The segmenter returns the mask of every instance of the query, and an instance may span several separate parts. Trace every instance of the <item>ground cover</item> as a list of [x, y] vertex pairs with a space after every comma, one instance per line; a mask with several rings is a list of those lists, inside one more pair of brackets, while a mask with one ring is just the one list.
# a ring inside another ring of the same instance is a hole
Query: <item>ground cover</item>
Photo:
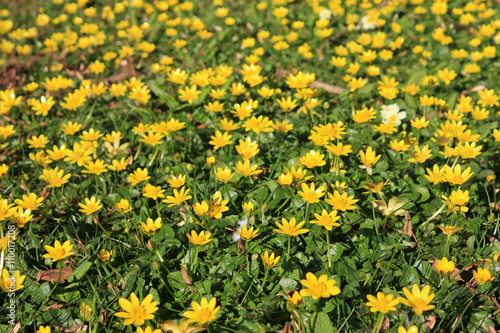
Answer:
[[498, 183], [499, 161], [498, 146], [500, 14], [498, 1], [275, 0], [256, 2], [222, 0], [206, 1], [53, 1], [11, 2], [0, 9], [0, 242], [1, 331], [9, 332], [360, 332], [495, 332], [499, 329], [498, 272], [500, 265]]

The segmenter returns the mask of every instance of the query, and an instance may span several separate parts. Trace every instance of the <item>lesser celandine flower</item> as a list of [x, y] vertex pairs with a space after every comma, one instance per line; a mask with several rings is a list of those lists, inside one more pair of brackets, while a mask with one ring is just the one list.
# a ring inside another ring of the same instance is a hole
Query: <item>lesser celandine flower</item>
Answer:
[[313, 184], [312, 182], [310, 186], [307, 186], [304, 182], [301, 186], [303, 190], [298, 192], [298, 194], [302, 197], [302, 201], [303, 200], [310, 204], [316, 203], [320, 201], [319, 199], [324, 196], [325, 192], [324, 191], [324, 187], [322, 186], [318, 187], [316, 190], [314, 182]]
[[96, 201], [96, 199], [93, 195], [90, 199], [86, 198], [84, 203], [79, 203], [80, 208], [81, 206], [80, 212], [85, 213], [85, 215], [90, 215], [102, 208], [101, 201], [99, 200]]
[[36, 333], [51, 333], [51, 329], [50, 326], [41, 326], [37, 329]]
[[243, 239], [243, 240], [248, 241], [256, 237], [259, 233], [259, 229], [255, 229], [254, 231], [254, 227], [250, 227], [248, 230], [246, 224], [244, 224], [241, 226], [241, 230], [237, 230], [238, 235]]
[[119, 214], [124, 214], [128, 212], [131, 211], [130, 204], [128, 200], [126, 199], [122, 199], [117, 203], [115, 204], [115, 208]]
[[485, 285], [495, 279], [496, 278], [491, 276], [491, 272], [486, 268], [477, 268], [477, 270], [474, 270], [473, 273], [474, 278], [479, 286]]
[[89, 306], [84, 302], [83, 301], [80, 307], [80, 314], [83, 318], [85, 321], [89, 321], [92, 317], [92, 310], [90, 306]]
[[419, 333], [418, 327], [414, 325], [413, 325], [406, 329], [404, 327], [400, 326], [397, 333]]
[[223, 169], [219, 167], [216, 171], [215, 173], [218, 180], [225, 183], [229, 181], [233, 178], [234, 175], [228, 167], [226, 167]]
[[276, 256], [276, 258], [274, 253], [269, 254], [266, 250], [264, 253], [264, 254], [261, 255], [261, 257], [263, 264], [266, 269], [269, 269], [273, 267], [279, 262], [280, 256]]
[[436, 263], [435, 268], [438, 273], [443, 276], [447, 276], [455, 270], [455, 264], [453, 261], [449, 261], [446, 257], [444, 257]]
[[311, 296], [315, 299], [324, 298], [328, 298], [332, 296], [338, 295], [341, 291], [339, 287], [335, 286], [337, 281], [333, 279], [328, 279], [328, 276], [325, 274], [321, 275], [318, 279], [313, 273], [309, 272], [306, 275], [306, 279], [300, 280], [300, 282], [303, 286], [305, 288], [301, 290], [300, 293], [302, 297]]
[[430, 305], [436, 294], [430, 294], [430, 286], [426, 285], [421, 291], [418, 285], [414, 284], [411, 293], [407, 288], [403, 288], [403, 291], [406, 297], [407, 298], [399, 297], [397, 298], [402, 304], [412, 308], [413, 312], [418, 315], [422, 315], [423, 312], [434, 309], [435, 307], [434, 305]]
[[20, 275], [20, 271], [12, 272], [15, 274], [11, 275], [10, 274], [8, 270], [4, 268], [0, 277], [0, 288], [5, 292], [10, 292], [18, 290], [23, 288], [25, 286], [21, 283], [23, 283], [25, 279], [25, 275]]
[[373, 174], [372, 173], [372, 166], [380, 159], [381, 155], [377, 156], [375, 152], [373, 151], [371, 147], [367, 147], [366, 153], [362, 151], [360, 151], [360, 157], [363, 164], [361, 167], [366, 169], [369, 175]]
[[333, 210], [339, 210], [344, 212], [348, 210], [355, 210], [357, 206], [354, 206], [355, 203], [359, 201], [359, 199], [354, 199], [354, 196], [348, 196], [347, 192], [340, 193], [339, 191], [335, 190], [333, 194], [333, 196], [331, 193], [327, 193], [328, 197], [328, 198], [324, 200], [325, 202], [331, 206]]
[[73, 247], [69, 240], [62, 244], [57, 240], [56, 239], [54, 246], [54, 247], [47, 245], [44, 246], [44, 248], [48, 253], [42, 256], [45, 258], [51, 258], [53, 262], [63, 259], [69, 256], [74, 254], [75, 253], [71, 251]]
[[245, 214], [250, 215], [251, 215], [254, 210], [255, 206], [254, 206], [253, 202], [250, 201], [248, 202], [242, 204], [243, 211], [244, 209]]
[[106, 263], [109, 262], [113, 253], [112, 249], [111, 251], [105, 249], [101, 249], [97, 255], [97, 258], [102, 261]]
[[210, 238], [211, 234], [212, 233], [202, 231], [198, 234], [196, 231], [192, 230], [190, 234], [186, 234], [187, 237], [190, 242], [194, 245], [202, 246], [208, 243], [213, 240]]
[[183, 202], [188, 200], [192, 198], [192, 196], [187, 194], [190, 192], [190, 189], [185, 190], [185, 187], [182, 187], [180, 191], [177, 191], [177, 189], [174, 189], [173, 194], [175, 195], [171, 196], [167, 196], [166, 199], [162, 200], [162, 202], [169, 204], [168, 207], [176, 206], [177, 205], [181, 205]]
[[171, 321], [166, 321], [159, 325], [165, 332], [182, 333], [197, 333], [206, 330], [206, 328], [202, 326], [198, 325], [192, 325], [190, 326], [188, 322], [188, 318], [183, 318], [178, 325], [175, 322]]
[[325, 162], [324, 159], [325, 155], [320, 153], [313, 150], [311, 150], [306, 156], [302, 157], [299, 159], [299, 163], [303, 165], [307, 168], [309, 169], [313, 168], [317, 166], [322, 166], [326, 164], [326, 160]]
[[368, 302], [364, 304], [370, 307], [370, 312], [379, 312], [385, 314], [391, 311], [395, 311], [397, 310], [395, 306], [399, 304], [399, 300], [395, 299], [393, 294], [384, 295], [382, 292], [378, 292], [376, 297], [372, 295], [367, 295]]
[[141, 230], [146, 234], [149, 235], [153, 235], [158, 232], [162, 225], [161, 218], [162, 217], [158, 217], [154, 222], [151, 218], [147, 218], [147, 219], [146, 223], [142, 222], [140, 225]]
[[452, 185], [461, 185], [465, 183], [473, 174], [475, 173], [471, 172], [471, 168], [469, 166], [463, 173], [460, 164], [458, 164], [452, 169], [450, 166], [446, 165], [443, 168], [442, 172], [444, 179]]
[[126, 319], [123, 323], [124, 327], [128, 325], [133, 324], [140, 326], [144, 324], [146, 320], [155, 319], [153, 313], [158, 310], [157, 306], [158, 302], [152, 302], [154, 296], [150, 294], [140, 303], [138, 298], [133, 291], [130, 295], [130, 301], [124, 298], [120, 298], [119, 303], [123, 310], [123, 312], [118, 312], [114, 314], [115, 316]]
[[443, 233], [449, 236], [451, 236], [466, 228], [461, 227], [451, 226], [435, 225], [440, 229], [441, 229]]
[[188, 319], [188, 323], [196, 323], [200, 325], [203, 325], [216, 319], [218, 311], [220, 310], [220, 306], [216, 306], [217, 301], [215, 297], [212, 297], [209, 302], [206, 298], [202, 298], [200, 303], [194, 301], [191, 303], [192, 311], [187, 311], [182, 315]]
[[280, 229], [273, 229], [273, 231], [290, 236], [297, 236], [301, 234], [309, 233], [309, 229], [301, 229], [302, 227], [305, 223], [305, 221], [303, 221], [298, 224], [296, 224], [296, 220], [294, 216], [290, 221], [288, 221], [284, 218], [282, 218], [282, 223], [276, 222], [276, 226]]

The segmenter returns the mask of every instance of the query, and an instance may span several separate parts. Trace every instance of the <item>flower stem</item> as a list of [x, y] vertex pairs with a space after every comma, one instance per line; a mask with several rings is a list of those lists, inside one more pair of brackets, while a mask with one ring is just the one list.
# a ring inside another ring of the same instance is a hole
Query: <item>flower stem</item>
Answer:
[[288, 246], [287, 251], [288, 257], [290, 257], [290, 253], [291, 241], [291, 236], [289, 236], [288, 241]]
[[378, 328], [382, 323], [384, 318], [384, 314], [383, 313], [379, 313], [377, 320], [377, 324], [373, 327], [372, 333], [378, 332]]
[[331, 263], [330, 248], [329, 236], [329, 232], [330, 231], [326, 230], [327, 249], [328, 266], [329, 269], [331, 267]]
[[263, 283], [262, 283], [258, 293], [257, 293], [256, 297], [258, 297], [263, 290], [265, 284], [267, 280], [269, 270], [267, 267], [266, 270], [264, 278]]

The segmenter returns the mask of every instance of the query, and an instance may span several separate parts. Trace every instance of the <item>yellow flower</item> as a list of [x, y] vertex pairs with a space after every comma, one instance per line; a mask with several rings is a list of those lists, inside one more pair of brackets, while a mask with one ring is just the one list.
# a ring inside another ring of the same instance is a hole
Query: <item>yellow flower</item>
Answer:
[[280, 256], [275, 257], [275, 253], [271, 253], [271, 255], [266, 251], [261, 256], [261, 257], [263, 264], [266, 269], [269, 269], [273, 267], [279, 262]]
[[473, 274], [474, 278], [479, 286], [481, 286], [490, 282], [496, 278], [491, 276], [491, 272], [486, 268], [477, 268], [477, 270], [473, 271]]
[[388, 203], [382, 200], [374, 200], [373, 204], [374, 204], [375, 208], [381, 213], [386, 216], [392, 215], [396, 216], [400, 216], [404, 215], [405, 210], [401, 209], [405, 204], [406, 203], [398, 202], [398, 197], [394, 197], [390, 199]]
[[172, 321], [166, 321], [159, 325], [165, 332], [180, 333], [197, 333], [206, 330], [206, 328], [202, 326], [196, 325], [189, 326], [188, 320], [187, 318], [183, 318], [178, 325]]
[[109, 251], [105, 249], [101, 249], [99, 253], [97, 254], [97, 258], [102, 261], [105, 262], [109, 262], [113, 253], [113, 251]]
[[406, 297], [406, 298], [399, 296], [398, 300], [404, 305], [412, 308], [413, 312], [418, 315], [422, 315], [423, 312], [434, 309], [435, 307], [434, 305], [430, 305], [436, 294], [430, 294], [430, 286], [426, 285], [422, 290], [414, 283], [411, 294], [407, 288], [403, 288], [403, 291]]
[[434, 164], [432, 172], [429, 168], [426, 168], [427, 174], [428, 175], [424, 175], [426, 179], [430, 182], [434, 184], [437, 184], [444, 180], [442, 173], [437, 164]]
[[146, 223], [142, 222], [140, 225], [141, 230], [146, 234], [149, 235], [154, 235], [161, 227], [162, 226], [161, 217], [159, 217], [153, 222], [152, 218], [147, 218], [147, 219]]
[[56, 240], [54, 246], [54, 247], [47, 245], [44, 246], [44, 248], [48, 253], [42, 256], [45, 258], [51, 258], [53, 262], [63, 259], [74, 254], [75, 253], [71, 251], [73, 247], [69, 240], [65, 242], [62, 246], [58, 240]]
[[200, 202], [202, 203], [195, 203], [195, 206], [194, 204], [193, 208], [195, 212], [198, 216], [206, 216], [208, 212], [209, 208], [209, 205], [204, 201]]
[[306, 156], [302, 157], [299, 159], [299, 163], [310, 169], [317, 166], [322, 166], [326, 164], [326, 160], [325, 162], [324, 159], [325, 155], [317, 152], [313, 150], [311, 150]]
[[201, 92], [200, 90], [197, 90], [197, 85], [193, 85], [190, 87], [185, 87], [185, 89], [180, 89], [179, 92], [179, 98], [183, 101], [187, 101], [189, 104], [193, 104], [194, 100], [197, 99]]
[[16, 208], [12, 208], [13, 212], [9, 219], [16, 224], [18, 228], [23, 228], [33, 217], [31, 213], [31, 210], [23, 210], [23, 208], [19, 207]]
[[243, 203], [242, 206], [243, 209], [246, 214], [249, 215], [253, 212], [254, 208], [255, 208], [253, 203], [249, 201], [250, 202]]
[[284, 173], [286, 174], [281, 174], [278, 178], [278, 183], [282, 186], [289, 186], [293, 182], [293, 178], [291, 174], [289, 173]]
[[58, 169], [57, 165], [55, 169], [43, 169], [43, 174], [39, 176], [39, 179], [44, 181], [49, 184], [47, 186], [48, 188], [55, 187], [60, 187], [64, 184], [68, 182], [68, 181], [71, 176], [71, 174], [65, 175], [63, 170], [59, 170], [59, 167]]
[[412, 325], [412, 326], [408, 328], [408, 330], [401, 326], [398, 328], [398, 332], [396, 333], [419, 333], [418, 327], [414, 325]]
[[460, 231], [464, 229], [465, 228], [462, 228], [451, 226], [435, 225], [440, 229], [441, 229], [443, 233], [449, 236], [453, 235]]
[[196, 323], [200, 325], [203, 325], [211, 321], [215, 320], [217, 316], [217, 312], [220, 310], [220, 306], [216, 306], [216, 298], [214, 297], [208, 302], [206, 298], [202, 298], [200, 303], [194, 301], [191, 303], [192, 311], [187, 311], [182, 315], [189, 319], [187, 323]]
[[446, 276], [451, 273], [455, 270], [455, 263], [452, 261], [450, 261], [446, 258], [444, 257], [436, 263], [435, 268], [438, 273], [443, 276]]
[[372, 166], [380, 159], [381, 155], [376, 156], [376, 154], [372, 149], [371, 147], [367, 147], [366, 153], [362, 151], [360, 151], [360, 156], [363, 164], [364, 165], [359, 167], [367, 169], [368, 174], [372, 175]]
[[243, 240], [248, 241], [256, 237], [259, 233], [259, 229], [254, 230], [254, 227], [250, 227], [250, 229], [247, 229], [247, 227], [244, 223], [241, 228], [241, 230], [237, 230], [237, 232]]
[[190, 189], [185, 190], [185, 187], [182, 187], [179, 193], [175, 188], [173, 192], [174, 196], [167, 196], [166, 199], [162, 200], [162, 202], [170, 204], [167, 206], [169, 207], [175, 206], [177, 205], [181, 205], [183, 202], [188, 200], [192, 198], [193, 197], [187, 194], [190, 192]]
[[280, 229], [273, 229], [273, 231], [278, 233], [285, 234], [289, 236], [297, 236], [301, 234], [309, 233], [309, 229], [301, 229], [301, 227], [305, 224], [305, 220], [296, 225], [296, 220], [294, 216], [290, 221], [288, 221], [284, 218], [282, 218], [282, 224], [278, 223], [280, 222], [275, 222], [276, 226]]
[[50, 326], [40, 326], [36, 332], [37, 333], [51, 333], [51, 329]]
[[190, 234], [186, 234], [186, 235], [188, 239], [193, 245], [197, 245], [202, 246], [213, 240], [211, 238], [210, 240], [211, 233], [202, 231], [199, 234], [195, 232], [197, 231], [192, 230]]
[[412, 162], [423, 163], [432, 156], [432, 152], [429, 148], [427, 144], [422, 148], [419, 147], [421, 146], [415, 145], [414, 147], [414, 151], [412, 154], [411, 152], [412, 158], [408, 159], [409, 162]]
[[166, 192], [159, 186], [154, 186], [150, 184], [147, 184], [142, 188], [143, 196], [150, 198], [154, 199], [152, 200], [156, 200], [159, 198], [157, 197], [163, 198], [164, 196], [163, 192]]
[[291, 298], [288, 294], [287, 299], [287, 309], [290, 311], [292, 311], [296, 308], [294, 307], [298, 307], [302, 304], [303, 298], [298, 291], [295, 291]]
[[466, 191], [458, 190], [458, 193], [457, 191], [453, 191], [449, 197], [447, 197], [443, 195], [442, 198], [443, 198], [442, 202], [446, 203], [448, 207], [448, 212], [453, 212], [460, 211], [467, 212], [469, 208], [465, 207], [465, 206], [469, 200], [469, 192], [467, 189]]
[[143, 135], [142, 136], [139, 140], [141, 142], [143, 142], [153, 147], [162, 143], [162, 138], [165, 136], [163, 135], [165, 134], [156, 132], [156, 133], [152, 131], [148, 131], [147, 134]]
[[341, 224], [336, 222], [340, 219], [340, 216], [337, 216], [337, 211], [335, 210], [329, 213], [328, 213], [324, 208], [321, 215], [317, 214], [314, 214], [315, 220], [310, 221], [310, 223], [319, 225], [323, 227], [329, 231], [335, 226], [341, 226], [339, 225]]
[[316, 203], [320, 201], [319, 198], [323, 197], [325, 193], [323, 188], [325, 187], [321, 186], [317, 189], [315, 189], [315, 184], [313, 183], [312, 182], [310, 187], [304, 183], [300, 186], [302, 187], [302, 191], [297, 192], [303, 198], [301, 199], [311, 204]]
[[85, 319], [83, 320], [89, 321], [92, 317], [92, 311], [91, 307], [90, 307], [84, 302], [83, 301], [80, 307], [80, 315]]
[[10, 275], [8, 270], [4, 268], [2, 272], [2, 276], [0, 276], [0, 286], [4, 292], [13, 292], [20, 289], [24, 287], [23, 283], [25, 279], [25, 275], [20, 275], [20, 271], [16, 271], [12, 276]]
[[150, 319], [154, 319], [153, 311], [154, 313], [159, 308], [156, 306], [159, 302], [152, 302], [153, 295], [149, 294], [140, 304], [136, 295], [132, 292], [130, 296], [131, 297], [130, 301], [124, 298], [119, 298], [119, 303], [124, 311], [115, 313], [114, 315], [121, 318], [126, 318], [122, 325], [126, 326], [132, 324], [139, 326], [143, 325], [145, 321]]
[[364, 108], [360, 110], [357, 110], [352, 116], [353, 120], [357, 123], [364, 123], [369, 121], [373, 119], [375, 119], [375, 112], [373, 107], [369, 108]]
[[122, 199], [117, 203], [116, 202], [115, 207], [117, 211], [121, 214], [124, 214], [130, 211], [131, 211], [130, 204], [128, 200], [126, 199]]
[[226, 183], [232, 179], [234, 175], [228, 167], [226, 167], [223, 169], [219, 167], [215, 173], [219, 181]]
[[334, 285], [337, 283], [335, 279], [328, 279], [328, 276], [325, 274], [321, 275], [318, 279], [313, 273], [309, 272], [306, 275], [306, 279], [300, 280], [300, 283], [305, 287], [300, 291], [301, 297], [312, 296], [313, 299], [326, 298], [340, 294], [340, 288]]
[[246, 177], [259, 174], [263, 171], [261, 170], [255, 170], [259, 167], [258, 166], [257, 164], [251, 165], [249, 160], [245, 160], [243, 163], [240, 161], [237, 162], [235, 167], [233, 169], [237, 172]]
[[214, 156], [210, 156], [206, 158], [206, 162], [209, 167], [213, 167], [214, 166], [216, 161], [215, 162], [215, 158]]
[[83, 166], [87, 169], [82, 171], [82, 173], [86, 173], [99, 175], [108, 171], [106, 168], [108, 165], [101, 160], [97, 159], [99, 160], [94, 161], [96, 162], [90, 161], [86, 164]]
[[79, 203], [80, 208], [81, 206], [80, 212], [87, 214], [85, 215], [90, 215], [102, 208], [101, 202], [100, 200], [96, 200], [94, 196], [92, 196], [91, 199], [86, 198], [84, 203]]
[[178, 188], [184, 185], [186, 180], [186, 175], [179, 174], [181, 175], [177, 176], [177, 177], [172, 175], [171, 179], [167, 179], [167, 181], [170, 187], [177, 188]]
[[223, 134], [219, 131], [217, 131], [215, 136], [211, 136], [211, 141], [208, 143], [214, 146], [214, 150], [216, 150], [232, 143], [231, 139], [233, 135], [229, 135], [228, 132], [224, 132], [224, 134]]
[[329, 198], [324, 200], [327, 204], [331, 205], [333, 210], [340, 210], [344, 212], [348, 210], [352, 210], [356, 209], [355, 203], [359, 201], [359, 199], [354, 199], [354, 196], [348, 196], [347, 192], [340, 193], [339, 191], [335, 190], [333, 196], [331, 193], [327, 193], [327, 194]]
[[447, 165], [444, 166], [442, 172], [444, 179], [452, 185], [461, 185], [463, 184], [470, 179], [470, 177], [475, 173], [471, 172], [471, 168], [469, 166], [463, 173], [460, 164], [457, 164], [453, 169]]
[[399, 300], [393, 299], [394, 295], [391, 294], [385, 295], [381, 292], [378, 292], [376, 297], [372, 295], [367, 295], [368, 302], [364, 304], [370, 307], [370, 312], [378, 312], [386, 314], [391, 311], [397, 311], [395, 306], [399, 304]]
[[247, 137], [244, 141], [240, 139], [239, 141], [239, 145], [235, 146], [235, 148], [238, 153], [243, 159], [243, 160], [247, 160], [253, 157], [260, 151], [258, 148], [258, 144], [256, 141], [252, 141], [250, 137]]

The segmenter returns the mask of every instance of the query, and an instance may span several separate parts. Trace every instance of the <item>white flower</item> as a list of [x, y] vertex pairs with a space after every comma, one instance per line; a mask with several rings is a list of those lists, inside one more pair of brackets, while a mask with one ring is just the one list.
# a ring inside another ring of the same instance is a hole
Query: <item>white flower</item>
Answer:
[[328, 8], [323, 8], [319, 14], [318, 14], [320, 19], [324, 20], [325, 19], [330, 19], [332, 14], [331, 10], [327, 9]]
[[386, 124], [389, 122], [394, 122], [397, 127], [401, 124], [401, 120], [405, 119], [407, 115], [405, 111], [400, 111], [400, 107], [396, 104], [392, 104], [390, 105], [383, 105], [381, 111], [382, 123]]
[[[238, 230], [241, 232], [243, 224], [244, 225], [248, 227], [248, 218], [244, 218], [238, 221]], [[239, 241], [240, 237], [240, 236], [236, 231], [232, 236], [232, 240], [235, 241]]]
[[376, 22], [377, 20], [372, 21], [368, 21], [368, 16], [367, 15], [363, 16], [359, 22], [358, 29], [359, 30], [360, 25], [362, 29], [365, 30], [371, 30], [375, 28], [376, 26]]

